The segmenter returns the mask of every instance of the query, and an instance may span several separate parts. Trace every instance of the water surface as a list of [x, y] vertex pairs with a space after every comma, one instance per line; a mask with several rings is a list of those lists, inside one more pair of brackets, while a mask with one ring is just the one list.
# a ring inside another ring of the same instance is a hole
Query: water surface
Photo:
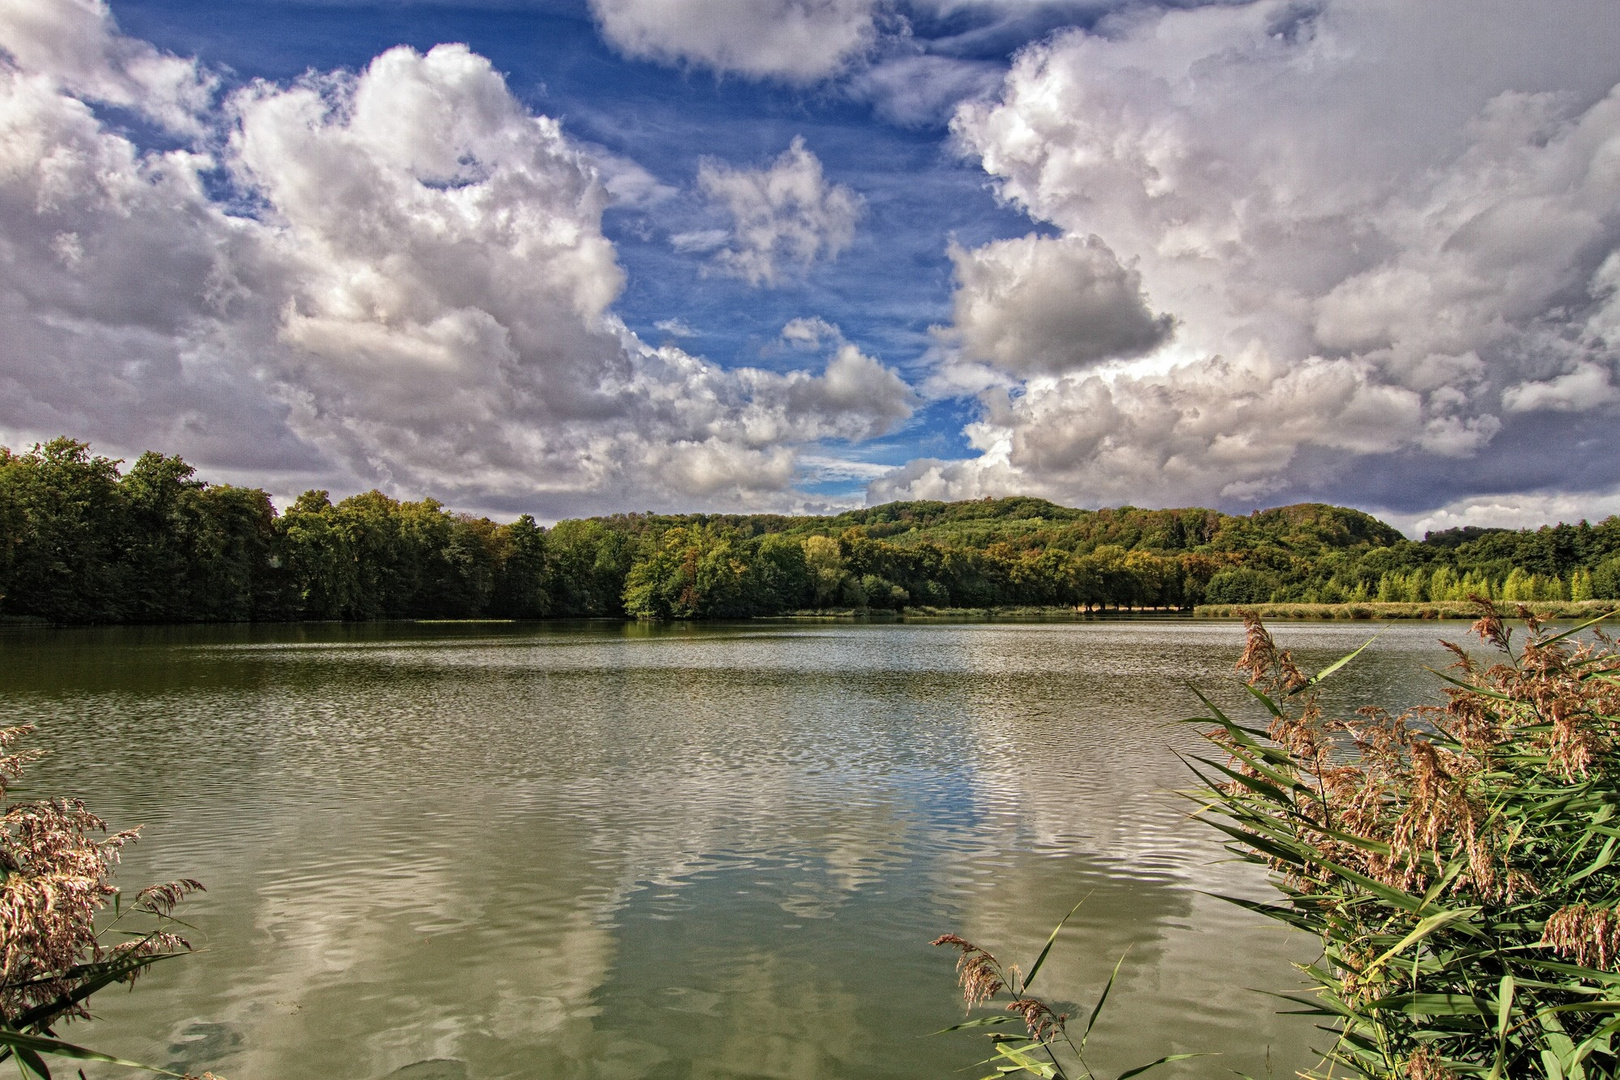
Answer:
[[[1219, 1051], [1162, 1076], [1293, 1075], [1322, 1037], [1257, 991], [1298, 989], [1289, 961], [1311, 958], [1311, 942], [1203, 893], [1265, 893], [1254, 868], [1233, 864], [1172, 791], [1189, 783], [1175, 752], [1200, 745], [1178, 719], [1199, 711], [1187, 682], [1241, 705], [1231, 671], [1242, 628], [1214, 622], [1124, 620], [1075, 623], [204, 627], [0, 631], [0, 700], [6, 723], [33, 722], [50, 751], [22, 793], [80, 794], [115, 826], [146, 825], [119, 874], [125, 888], [184, 875], [203, 879], [210, 890], [186, 909], [204, 951], [160, 967], [132, 994], [109, 991], [71, 1035], [118, 1055], [241, 1079], [482, 1080], [489, 1078], [944, 1078], [978, 1059], [970, 1036], [925, 1037], [961, 1017], [950, 956], [926, 942], [952, 930], [1026, 965], [1063, 911], [1088, 896], [1041, 977], [1049, 995], [1087, 1010], [1117, 959], [1127, 956], [1092, 1062], [1116, 1071], [1170, 1052]], [[1342, 702], [1398, 706], [1436, 698], [1440, 626], [1396, 625], [1332, 684]], [[1283, 625], [1276, 633], [1309, 666], [1320, 666], [1366, 640], [1368, 627], [1342, 624]]]

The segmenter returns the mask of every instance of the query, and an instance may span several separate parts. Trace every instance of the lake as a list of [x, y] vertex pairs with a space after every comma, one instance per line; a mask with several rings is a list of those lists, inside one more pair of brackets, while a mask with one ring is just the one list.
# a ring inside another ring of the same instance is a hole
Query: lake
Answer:
[[[1086, 1011], [1122, 954], [1121, 978], [1093, 1040], [1105, 1075], [1171, 1052], [1218, 1052], [1154, 1075], [1290, 1077], [1324, 1037], [1262, 993], [1302, 987], [1289, 962], [1314, 958], [1312, 941], [1204, 893], [1267, 894], [1257, 869], [1232, 862], [1174, 792], [1191, 782], [1176, 754], [1202, 745], [1178, 719], [1199, 713], [1188, 682], [1239, 708], [1245, 696], [1232, 674], [1243, 632], [1233, 623], [1125, 619], [1050, 623], [755, 623], [720, 625], [319, 625], [0, 630], [0, 723], [34, 723], [51, 756], [32, 768], [18, 795], [79, 794], [115, 827], [146, 825], [118, 875], [126, 889], [186, 875], [209, 886], [185, 910], [201, 952], [159, 966], [131, 993], [111, 989], [94, 1000], [98, 1019], [63, 1033], [109, 1053], [240, 1080], [483, 1080], [493, 1078], [947, 1077], [983, 1056], [981, 1038], [927, 1033], [962, 1019], [951, 954], [927, 942], [954, 931], [1026, 967], [1064, 911], [1085, 897], [1036, 986]], [[1440, 636], [1464, 640], [1463, 624], [1397, 624], [1330, 683], [1333, 702], [1398, 706], [1439, 699]], [[1319, 667], [1365, 641], [1373, 627], [1323, 623], [1274, 628], [1307, 667]]]

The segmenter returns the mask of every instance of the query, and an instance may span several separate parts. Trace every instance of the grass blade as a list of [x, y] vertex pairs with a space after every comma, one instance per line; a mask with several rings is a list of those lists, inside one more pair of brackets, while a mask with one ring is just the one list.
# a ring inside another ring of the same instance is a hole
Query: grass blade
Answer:
[[1089, 1017], [1080, 1041], [1079, 1049], [1083, 1052], [1093, 1028], [1117, 979], [1118, 974], [1129, 951], [1128, 947], [1116, 964], [1098, 1000]]
[[1601, 614], [1578, 625], [1540, 642], [1541, 647], [1563, 640], [1604, 620], [1609, 618], [1618, 612], [1610, 611]]
[[1217, 1056], [1207, 1053], [1184, 1053], [1164, 1056], [1152, 1062], [1134, 1068], [1121, 1073], [1117, 1080], [1127, 1080], [1131, 1077], [1137, 1076], [1161, 1065], [1203, 1056]]
[[1396, 945], [1377, 958], [1367, 967], [1366, 972], [1370, 974], [1413, 944], [1422, 940], [1451, 923], [1478, 914], [1481, 909], [1477, 907], [1470, 907], [1443, 911], [1425, 918]]

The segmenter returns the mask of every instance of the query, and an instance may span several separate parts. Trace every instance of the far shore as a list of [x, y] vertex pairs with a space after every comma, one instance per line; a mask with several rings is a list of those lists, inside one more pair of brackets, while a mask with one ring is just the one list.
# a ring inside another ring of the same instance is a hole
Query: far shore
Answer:
[[[955, 620], [1054, 621], [1126, 617], [1221, 619], [1239, 620], [1251, 612], [1266, 620], [1476, 620], [1480, 613], [1469, 601], [1409, 602], [1358, 601], [1332, 604], [1293, 602], [1246, 604], [1203, 604], [1190, 609], [1135, 607], [1078, 608], [1065, 606], [1010, 606], [975, 608], [909, 606], [899, 611], [866, 609], [805, 610], [765, 619], [903, 621]], [[1497, 601], [1498, 609], [1515, 615], [1520, 607], [1543, 619], [1584, 620], [1620, 610], [1620, 599], [1577, 601], [1543, 601], [1523, 602]]]
[[[985, 621], [1080, 621], [1131, 618], [1239, 620], [1251, 612], [1264, 620], [1338, 621], [1425, 620], [1475, 620], [1479, 611], [1467, 601], [1417, 602], [1359, 601], [1333, 604], [1293, 602], [1246, 604], [1205, 604], [1190, 608], [1142, 607], [1085, 607], [1028, 605], [977, 607], [908, 606], [902, 609], [849, 608], [841, 609], [806, 609], [777, 615], [743, 616], [740, 621], [914, 622]], [[540, 623], [627, 622], [649, 621], [618, 617], [583, 618], [567, 617], [554, 619], [489, 618], [364, 620], [226, 620], [120, 624], [76, 624], [153, 626], [344, 624], [355, 625], [405, 623], [420, 625], [519, 625]], [[1522, 607], [1543, 620], [1588, 620], [1620, 610], [1620, 599], [1575, 601], [1497, 602], [1498, 609], [1513, 618]], [[0, 627], [18, 629], [69, 626], [32, 616], [0, 615]], [[677, 619], [676, 623], [729, 622], [733, 619]]]
[[[1217, 604], [1199, 605], [1192, 610], [1193, 617], [1218, 619], [1239, 618], [1251, 611], [1266, 620], [1298, 619], [1303, 620], [1378, 620], [1401, 619], [1429, 620], [1458, 619], [1472, 620], [1478, 617], [1478, 610], [1468, 601], [1406, 602], [1362, 601], [1332, 604], [1287, 602], [1243, 605]], [[1521, 606], [1542, 619], [1590, 619], [1620, 609], [1620, 600], [1565, 601], [1497, 602], [1499, 608], [1513, 613]]]

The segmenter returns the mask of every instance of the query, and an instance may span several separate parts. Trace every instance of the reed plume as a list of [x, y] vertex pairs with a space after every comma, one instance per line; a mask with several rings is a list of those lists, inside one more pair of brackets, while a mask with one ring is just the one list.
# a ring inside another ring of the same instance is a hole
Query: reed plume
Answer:
[[[201, 883], [187, 878], [142, 889], [127, 907], [112, 877], [123, 848], [136, 839], [139, 829], [110, 832], [106, 823], [75, 798], [10, 802], [10, 788], [28, 763], [41, 756], [38, 750], [14, 750], [15, 743], [34, 729], [26, 725], [0, 729], [0, 927], [0, 1062], [13, 1057], [26, 1075], [50, 1076], [41, 1054], [110, 1059], [59, 1040], [55, 1028], [74, 1019], [89, 1019], [88, 998], [97, 990], [114, 983], [133, 983], [153, 962], [191, 950], [191, 944], [175, 931], [174, 908], [189, 894], [202, 890]], [[114, 918], [101, 918], [111, 906]]]

